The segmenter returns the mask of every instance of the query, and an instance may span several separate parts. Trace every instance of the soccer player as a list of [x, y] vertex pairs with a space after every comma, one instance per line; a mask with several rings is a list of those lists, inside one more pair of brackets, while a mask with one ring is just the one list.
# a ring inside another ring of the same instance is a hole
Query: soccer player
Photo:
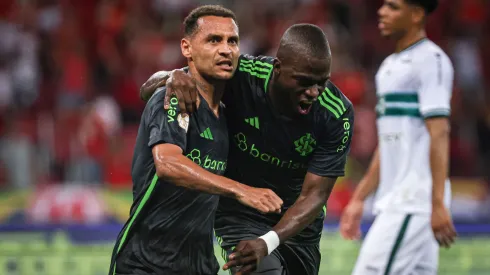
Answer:
[[227, 167], [228, 145], [228, 131], [220, 100], [225, 91], [224, 86], [226, 80], [232, 77], [238, 64], [239, 51], [238, 42], [238, 30], [233, 12], [220, 7], [202, 7], [191, 12], [184, 22], [186, 34], [181, 43], [182, 54], [188, 59], [189, 72], [199, 83], [199, 108], [189, 117], [180, 114], [175, 98], [170, 101], [170, 107], [167, 111], [162, 108], [165, 91], [159, 91], [149, 101], [143, 113], [134, 152], [132, 169], [134, 202], [131, 208], [131, 215], [120, 234], [115, 246], [111, 264], [110, 274], [157, 274], [174, 275], [217, 274], [219, 266], [214, 254], [213, 241], [213, 225], [218, 204], [219, 195], [237, 200], [262, 212], [280, 211], [282, 200], [270, 190], [250, 187], [221, 176]]
[[357, 275], [376, 274], [437, 274], [438, 262], [438, 243], [446, 247], [450, 246], [456, 235], [448, 208], [450, 197], [450, 184], [448, 178], [448, 156], [450, 101], [452, 92], [453, 68], [447, 55], [435, 44], [426, 37], [424, 26], [428, 15], [436, 9], [438, 0], [385, 0], [379, 11], [379, 28], [382, 36], [395, 40], [396, 44], [395, 52], [384, 60], [376, 75], [376, 85], [378, 98], [377, 111], [377, 124], [379, 142], [368, 171], [355, 190], [353, 197], [342, 215], [340, 229], [343, 236], [348, 239], [360, 238], [360, 222], [366, 197], [377, 189], [375, 197], [374, 211], [377, 216], [364, 241], [353, 274]]
[[[223, 267], [235, 274], [247, 274], [257, 268], [256, 274], [272, 275], [291, 274], [318, 274], [320, 262], [319, 242], [321, 237], [326, 204], [337, 177], [344, 175], [344, 167], [352, 136], [353, 122], [353, 107], [349, 101], [334, 84], [329, 81], [330, 76], [331, 54], [328, 42], [322, 30], [316, 26], [308, 24], [297, 24], [289, 28], [282, 37], [276, 57], [241, 55], [239, 61], [239, 67], [233, 78], [226, 83], [229, 89], [223, 98], [231, 142], [228, 166], [225, 176], [251, 186], [272, 189], [284, 200], [284, 206], [280, 214], [262, 214], [246, 206], [242, 206], [227, 198], [220, 199], [215, 224], [215, 231], [228, 263]], [[192, 82], [186, 74], [177, 70], [169, 79], [168, 87], [182, 100], [182, 108], [191, 109], [193, 104]], [[158, 72], [142, 86], [142, 99], [150, 96], [154, 89], [165, 82], [168, 72]]]

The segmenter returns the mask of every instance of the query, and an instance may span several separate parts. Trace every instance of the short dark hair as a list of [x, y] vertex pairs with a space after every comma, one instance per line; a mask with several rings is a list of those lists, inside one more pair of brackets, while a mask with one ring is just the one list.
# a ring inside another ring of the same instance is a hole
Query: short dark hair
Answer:
[[191, 11], [188, 16], [184, 20], [184, 32], [185, 36], [189, 36], [193, 34], [197, 30], [198, 24], [197, 22], [199, 18], [206, 16], [215, 16], [219, 17], [232, 18], [237, 25], [235, 13], [230, 10], [219, 5], [203, 5]]
[[438, 0], [405, 0], [406, 2], [410, 4], [419, 6], [423, 8], [427, 14], [429, 14], [436, 10], [436, 9], [438, 6]]
[[330, 58], [331, 54], [330, 47], [326, 36], [322, 29], [315, 25], [311, 24], [295, 24], [286, 30], [281, 39], [278, 51], [278, 57], [291, 54], [291, 51], [296, 52], [302, 52], [310, 56]]

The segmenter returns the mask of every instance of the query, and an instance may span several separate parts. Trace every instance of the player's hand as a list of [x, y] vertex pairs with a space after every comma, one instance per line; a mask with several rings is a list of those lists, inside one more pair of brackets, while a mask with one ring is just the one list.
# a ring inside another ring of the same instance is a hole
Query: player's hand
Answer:
[[236, 196], [238, 201], [243, 204], [250, 207], [254, 208], [263, 214], [268, 213], [280, 213], [283, 204], [283, 200], [275, 193], [271, 189], [255, 188], [244, 185], [243, 184], [243, 188], [237, 192]]
[[170, 109], [170, 100], [173, 95], [177, 97], [180, 110], [181, 113], [191, 113], [198, 109], [197, 108], [198, 93], [195, 80], [183, 70], [173, 70], [170, 75], [166, 82], [166, 88], [167, 86], [166, 94], [164, 100], [164, 109]]
[[356, 240], [360, 238], [361, 234], [360, 225], [364, 207], [364, 202], [360, 200], [351, 200], [344, 210], [341, 216], [340, 223], [340, 232], [343, 238], [350, 240]]
[[228, 262], [223, 266], [223, 270], [227, 270], [234, 267], [239, 267], [235, 275], [246, 275], [251, 273], [256, 270], [257, 267], [262, 259], [267, 256], [268, 250], [267, 245], [264, 240], [258, 238], [254, 240], [241, 241], [236, 247], [235, 250], [228, 258]]
[[432, 214], [431, 221], [431, 226], [435, 237], [438, 243], [442, 246], [448, 248], [453, 244], [457, 235], [456, 231], [454, 227], [450, 213], [443, 203], [439, 203], [437, 204], [433, 204]]

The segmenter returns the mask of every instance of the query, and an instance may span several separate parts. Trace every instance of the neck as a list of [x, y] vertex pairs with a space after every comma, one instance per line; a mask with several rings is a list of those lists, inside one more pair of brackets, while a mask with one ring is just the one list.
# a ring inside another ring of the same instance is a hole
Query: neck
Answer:
[[427, 37], [426, 33], [424, 29], [416, 29], [414, 28], [408, 32], [402, 37], [398, 40], [396, 42], [395, 52], [397, 53], [400, 52], [409, 47], [413, 44], [422, 39]]
[[218, 112], [220, 103], [224, 92], [225, 85], [225, 81], [218, 81], [220, 80], [211, 81], [205, 78], [196, 70], [195, 66], [189, 65], [189, 72], [195, 80], [197, 88], [200, 94], [208, 104], [213, 111], [217, 116]]

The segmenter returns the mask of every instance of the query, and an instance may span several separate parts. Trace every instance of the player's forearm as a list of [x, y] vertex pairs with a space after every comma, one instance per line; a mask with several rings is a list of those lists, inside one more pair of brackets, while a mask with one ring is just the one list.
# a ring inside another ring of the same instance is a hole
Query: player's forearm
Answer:
[[141, 86], [140, 91], [140, 98], [145, 101], [148, 101], [151, 97], [157, 88], [164, 86], [165, 82], [169, 77], [171, 72], [169, 71], [159, 71], [155, 73]]
[[379, 174], [380, 166], [379, 153], [379, 149], [376, 149], [367, 172], [356, 188], [353, 195], [352, 200], [358, 200], [363, 201], [372, 193], [377, 189], [379, 182]]
[[296, 235], [300, 232], [315, 220], [321, 212], [327, 201], [335, 184], [336, 178], [328, 178], [326, 182], [321, 183], [318, 188], [309, 188], [303, 191], [299, 198], [296, 201], [285, 213], [279, 222], [273, 229], [279, 237], [281, 243], [290, 238]]
[[437, 135], [431, 136], [430, 151], [430, 162], [432, 177], [432, 204], [443, 204], [444, 200], [445, 182], [448, 174], [449, 152], [449, 132], [442, 130]]
[[292, 237], [296, 235], [313, 222], [318, 215], [322, 210], [325, 204], [325, 200], [317, 195], [310, 196], [300, 197], [290, 209], [288, 209], [282, 218], [279, 222], [273, 229], [279, 237], [281, 243]]
[[241, 190], [242, 185], [239, 183], [224, 177], [216, 175], [202, 168], [184, 156], [177, 156], [165, 157], [165, 159], [160, 161], [156, 164], [157, 175], [158, 177], [178, 186], [201, 191], [202, 192], [235, 198]]

